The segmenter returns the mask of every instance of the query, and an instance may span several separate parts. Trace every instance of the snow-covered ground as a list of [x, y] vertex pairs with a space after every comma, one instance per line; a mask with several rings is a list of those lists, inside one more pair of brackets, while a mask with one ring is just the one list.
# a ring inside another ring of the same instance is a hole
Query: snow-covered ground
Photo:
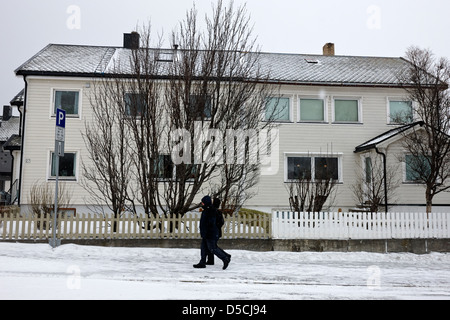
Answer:
[[228, 270], [222, 270], [222, 264], [216, 257], [216, 265], [203, 269], [195, 269], [191, 266], [199, 261], [199, 249], [125, 248], [82, 246], [69, 244], [53, 249], [47, 244], [0, 243], [0, 300], [11, 299], [197, 299], [359, 299], [450, 299], [450, 254], [432, 253], [427, 255], [366, 253], [260, 252], [229, 250], [232, 260]]

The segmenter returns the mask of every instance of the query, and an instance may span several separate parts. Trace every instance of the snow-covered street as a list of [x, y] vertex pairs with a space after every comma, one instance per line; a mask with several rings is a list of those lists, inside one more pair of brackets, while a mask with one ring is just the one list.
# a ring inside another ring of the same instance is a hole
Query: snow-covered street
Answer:
[[125, 248], [83, 246], [68, 244], [53, 249], [47, 244], [0, 243], [0, 300], [11, 299], [186, 299], [190, 300], [231, 299], [403, 299], [441, 299], [450, 300], [450, 254], [432, 253], [427, 255], [366, 253], [258, 252], [225, 249], [233, 256], [228, 270], [222, 270], [222, 264], [216, 257], [216, 265], [201, 269], [195, 269], [191, 266], [199, 260], [199, 249]]

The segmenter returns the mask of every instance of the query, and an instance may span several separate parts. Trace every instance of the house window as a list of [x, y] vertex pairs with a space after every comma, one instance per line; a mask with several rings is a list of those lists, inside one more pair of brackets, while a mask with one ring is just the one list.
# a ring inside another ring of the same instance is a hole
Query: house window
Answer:
[[298, 179], [303, 180], [310, 180], [311, 178], [311, 158], [309, 157], [288, 157], [288, 180], [294, 180]]
[[415, 156], [410, 154], [405, 156], [405, 182], [417, 182], [419, 183], [425, 181], [426, 177], [430, 175], [431, 171], [430, 165], [430, 161], [429, 157], [421, 156]]
[[265, 121], [275, 121], [286, 122], [290, 121], [290, 99], [288, 98], [272, 97], [267, 100], [266, 104]]
[[203, 96], [204, 95], [190, 95], [189, 100], [190, 98], [188, 109], [187, 111], [189, 119], [196, 121], [209, 120], [211, 119], [212, 111], [212, 105], [211, 96], [207, 95]]
[[324, 106], [325, 106], [323, 99], [300, 99], [300, 121], [313, 122], [322, 122], [326, 121], [325, 118], [325, 114], [326, 114]]
[[195, 164], [179, 164], [181, 165], [176, 165], [176, 176], [178, 180], [194, 181], [195, 179], [199, 174], [199, 165]]
[[60, 109], [65, 110], [67, 116], [74, 115], [79, 115], [79, 101], [80, 91], [69, 91], [55, 90], [54, 95], [54, 101], [53, 114], [56, 115], [56, 109]]
[[[63, 157], [59, 157], [59, 177], [63, 179], [72, 180], [76, 180], [76, 153], [70, 153], [66, 152]], [[56, 178], [56, 157], [53, 151], [51, 154], [51, 178]]]
[[338, 180], [338, 158], [324, 157], [316, 157], [314, 158], [315, 166], [315, 177], [314, 175], [315, 180], [327, 180], [331, 179], [334, 180]]
[[140, 118], [143, 114], [143, 112], [147, 109], [146, 105], [147, 105], [144, 95], [136, 93], [125, 93], [124, 97], [125, 107], [125, 114], [127, 117], [131, 117]]
[[359, 100], [355, 99], [334, 99], [334, 122], [349, 123], [357, 123], [361, 122], [361, 115], [360, 104]]
[[413, 120], [413, 115], [412, 102], [410, 101], [394, 101], [390, 100], [389, 103], [389, 112], [388, 119], [389, 123], [397, 124], [402, 123], [411, 123]]
[[155, 162], [154, 166], [156, 178], [164, 180], [173, 178], [173, 175], [174, 165], [171, 158], [171, 155], [159, 155], [157, 160]]
[[287, 159], [287, 181], [300, 179], [301, 180], [327, 180], [332, 179], [338, 181], [339, 179], [339, 157], [333, 157], [311, 156], [306, 157], [298, 156], [300, 157], [292, 156], [288, 156]]

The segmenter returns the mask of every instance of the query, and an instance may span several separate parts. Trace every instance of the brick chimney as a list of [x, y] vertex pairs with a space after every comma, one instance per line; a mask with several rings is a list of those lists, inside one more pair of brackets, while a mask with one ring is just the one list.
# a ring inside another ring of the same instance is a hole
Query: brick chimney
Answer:
[[335, 54], [335, 48], [334, 43], [326, 43], [323, 47], [323, 55], [326, 56], [334, 56]]
[[12, 110], [11, 106], [7, 105], [5, 105], [4, 107], [3, 105], [3, 110], [2, 119], [3, 121], [7, 121], [11, 118], [12, 114]]
[[123, 47], [127, 49], [139, 49], [140, 45], [140, 37], [139, 33], [133, 31], [132, 33], [124, 33], [124, 36]]

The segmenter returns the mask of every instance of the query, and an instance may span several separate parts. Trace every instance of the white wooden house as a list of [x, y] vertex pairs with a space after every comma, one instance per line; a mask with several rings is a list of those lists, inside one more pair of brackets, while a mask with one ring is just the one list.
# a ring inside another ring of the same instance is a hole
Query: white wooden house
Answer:
[[[279, 153], [272, 174], [261, 176], [255, 195], [245, 206], [268, 211], [277, 208], [289, 208], [289, 196], [286, 187], [295, 175], [295, 167], [301, 165], [304, 173], [314, 178], [320, 174], [320, 166], [324, 164], [336, 167], [335, 177], [339, 182], [332, 206], [332, 210], [353, 208], [358, 204], [351, 187], [360, 175], [370, 169], [370, 159], [381, 159], [376, 150], [386, 155], [388, 164], [398, 165], [399, 186], [396, 195], [394, 211], [406, 210], [425, 211], [425, 190], [423, 185], [415, 183], [404, 162], [399, 162], [398, 154], [407, 155], [401, 149], [399, 125], [392, 120], [392, 114], [399, 112], [411, 112], [412, 102], [408, 100], [397, 79], [398, 72], [406, 68], [409, 62], [400, 58], [345, 56], [334, 55], [334, 50], [325, 50], [334, 46], [327, 44], [322, 55], [261, 53], [261, 64], [271, 70], [271, 81], [281, 86], [278, 108], [279, 136]], [[124, 47], [114, 47], [49, 44], [15, 70], [17, 76], [23, 77], [25, 85], [23, 116], [20, 173], [20, 205], [26, 207], [29, 203], [30, 187], [37, 181], [53, 183], [56, 177], [52, 164], [55, 129], [55, 106], [63, 100], [67, 115], [66, 128], [65, 156], [61, 163], [60, 178], [68, 183], [72, 191], [72, 206], [81, 209], [85, 206], [88, 192], [80, 186], [81, 172], [81, 162], [87, 158], [86, 149], [81, 134], [84, 130], [85, 122], [93, 116], [89, 98], [95, 78], [108, 72], [114, 58], [130, 56], [131, 49]], [[434, 210], [442, 211], [450, 209], [450, 193], [443, 193], [434, 198]], [[268, 108], [274, 107], [269, 101]]]

